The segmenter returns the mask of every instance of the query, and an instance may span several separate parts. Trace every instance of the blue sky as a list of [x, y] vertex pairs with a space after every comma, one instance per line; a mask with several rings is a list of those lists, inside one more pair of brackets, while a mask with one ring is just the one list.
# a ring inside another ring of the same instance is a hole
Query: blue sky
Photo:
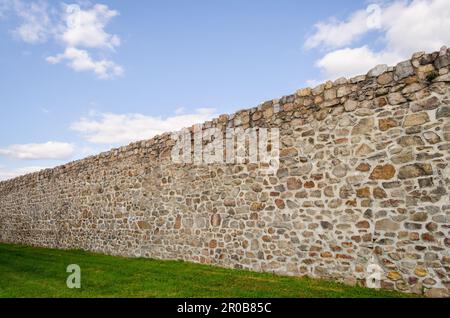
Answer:
[[71, 2], [51, 1], [0, 0], [0, 180], [45, 167], [50, 167], [166, 131], [176, 130], [196, 122], [201, 122], [213, 116], [255, 106], [261, 102], [294, 92], [301, 87], [312, 86], [325, 80], [360, 74], [381, 63], [393, 64], [409, 57], [414, 51], [437, 50], [450, 41], [450, 2], [445, 0], [385, 1], [374, 2], [349, 0], [339, 1], [238, 0], [194, 1], [171, 0], [159, 1], [78, 1]]

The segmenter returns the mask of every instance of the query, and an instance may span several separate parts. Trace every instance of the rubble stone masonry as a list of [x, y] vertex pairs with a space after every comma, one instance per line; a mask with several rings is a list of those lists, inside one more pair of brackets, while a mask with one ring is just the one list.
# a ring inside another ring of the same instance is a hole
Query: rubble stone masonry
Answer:
[[280, 128], [280, 166], [276, 174], [263, 174], [258, 164], [174, 164], [171, 159], [171, 150], [175, 143], [169, 133], [61, 166], [0, 183], [0, 242], [66, 249], [75, 248], [115, 255], [181, 260], [290, 275], [332, 279], [351, 284], [367, 284], [370, 265], [381, 268], [381, 287], [436, 297], [447, 297], [450, 285], [450, 164], [450, 50], [443, 48], [439, 53], [415, 53], [412, 58], [393, 67], [378, 66], [365, 75], [299, 90], [295, 94], [266, 102], [257, 107], [222, 116], [204, 124], [203, 128]]

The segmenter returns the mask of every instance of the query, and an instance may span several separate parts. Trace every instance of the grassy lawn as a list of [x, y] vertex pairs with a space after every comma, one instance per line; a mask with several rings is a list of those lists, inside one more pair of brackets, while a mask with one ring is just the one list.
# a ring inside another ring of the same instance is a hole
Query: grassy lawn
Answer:
[[[379, 291], [357, 287], [351, 287], [332, 282], [302, 278], [285, 277], [268, 274], [226, 269], [209, 266], [176, 261], [163, 261], [147, 259], [134, 259], [101, 255], [80, 251], [67, 251], [0, 244], [0, 297], [178, 297], [246, 297], [250, 298], [265, 297], [372, 297], [404, 297], [408, 295], [386, 291]], [[81, 289], [70, 289], [66, 287], [67, 272], [66, 267], [70, 264], [78, 264], [81, 268]]]

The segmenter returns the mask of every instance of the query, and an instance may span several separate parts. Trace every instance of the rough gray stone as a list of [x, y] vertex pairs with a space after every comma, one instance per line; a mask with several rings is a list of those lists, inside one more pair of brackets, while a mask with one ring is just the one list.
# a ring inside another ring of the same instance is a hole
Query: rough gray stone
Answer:
[[414, 69], [411, 63], [411, 61], [407, 60], [409, 61], [405, 61], [398, 64], [397, 65], [395, 69], [394, 79], [396, 80], [400, 80], [410, 76], [414, 75]]

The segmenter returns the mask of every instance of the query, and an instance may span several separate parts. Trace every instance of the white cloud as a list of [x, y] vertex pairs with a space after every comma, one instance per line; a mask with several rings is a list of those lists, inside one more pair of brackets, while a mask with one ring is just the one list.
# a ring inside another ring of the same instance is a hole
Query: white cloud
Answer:
[[[389, 1], [379, 5], [375, 11], [359, 10], [350, 15], [349, 19], [342, 21], [332, 19], [326, 22], [320, 22], [315, 25], [315, 33], [308, 38], [305, 43], [305, 48], [320, 48], [328, 50], [324, 57], [318, 60], [316, 64], [327, 78], [332, 78], [355, 75], [357, 73], [363, 74], [378, 64], [393, 64], [410, 57], [412, 53], [419, 51], [432, 51], [439, 50], [441, 46], [450, 45], [450, 2], [446, 0], [408, 0], [406, 1]], [[376, 29], [378, 37], [375, 41], [382, 45], [381, 49], [376, 50], [366, 45], [350, 47]]]
[[19, 26], [12, 30], [12, 33], [18, 38], [25, 42], [33, 44], [45, 42], [50, 34], [53, 28], [51, 19], [48, 11], [48, 7], [47, 3], [43, 1], [29, 2], [24, 2], [20, 0], [0, 0], [0, 18], [4, 18], [11, 14], [16, 15], [20, 22]]
[[39, 171], [45, 169], [49, 168], [47, 167], [39, 166], [21, 167], [23, 168], [8, 169], [3, 166], [0, 166], [0, 181], [2, 181], [14, 178], [23, 175]]
[[312, 36], [308, 37], [305, 43], [305, 47], [309, 49], [315, 48], [322, 45], [328, 47], [341, 47], [349, 44], [369, 30], [368, 23], [367, 25], [368, 13], [364, 10], [359, 10], [353, 14], [347, 21], [340, 21], [332, 17], [328, 22], [320, 22], [315, 24], [316, 31]]
[[65, 13], [63, 16], [63, 21], [65, 25], [58, 37], [64, 44], [66, 48], [64, 53], [53, 56], [47, 57], [47, 61], [52, 64], [56, 64], [64, 60], [68, 61], [67, 65], [75, 71], [92, 71], [101, 79], [110, 79], [123, 74], [123, 67], [108, 59], [104, 59], [94, 60], [89, 52], [78, 47], [94, 49], [106, 49], [111, 50], [120, 45], [120, 38], [116, 35], [108, 34], [105, 30], [106, 25], [110, 22], [111, 19], [119, 15], [119, 12], [109, 9], [107, 5], [96, 4], [90, 9], [82, 10], [79, 5], [73, 4], [65, 6]]
[[40, 43], [45, 42], [52, 31], [52, 26], [50, 18], [47, 11], [48, 9], [46, 3], [41, 1], [24, 4], [24, 3], [16, 1], [15, 9], [18, 16], [22, 21], [21, 25], [14, 30], [14, 34], [27, 43]]
[[0, 156], [5, 156], [10, 157], [15, 159], [28, 160], [45, 160], [49, 159], [56, 160], [60, 160], [69, 159], [74, 153], [74, 146], [68, 143], [56, 142], [48, 141], [50, 142], [39, 144], [20, 144], [12, 145], [6, 148], [0, 148]]
[[316, 62], [316, 66], [324, 70], [326, 77], [330, 79], [336, 79], [340, 77], [348, 77], [368, 73], [366, 72], [378, 64], [395, 64], [402, 59], [399, 55], [389, 52], [374, 52], [367, 46], [356, 48], [348, 48], [332, 51]]
[[82, 133], [87, 140], [92, 143], [103, 144], [119, 144], [148, 139], [162, 133], [176, 130], [209, 120], [213, 118], [215, 110], [210, 108], [197, 109], [197, 112], [193, 114], [178, 115], [165, 118], [148, 116], [140, 114], [126, 114], [98, 113], [87, 118], [82, 118], [71, 125], [71, 129]]
[[91, 9], [83, 10], [77, 5], [72, 5], [66, 6], [65, 14], [63, 19], [66, 23], [66, 27], [61, 35], [62, 40], [67, 46], [72, 47], [105, 48], [112, 49], [120, 44], [120, 38], [116, 35], [112, 35], [105, 32], [105, 28], [111, 19], [119, 15], [119, 11], [111, 10], [106, 5], [96, 4]]
[[106, 79], [115, 77], [123, 74], [123, 68], [111, 61], [106, 59], [99, 60], [97, 61], [93, 60], [89, 54], [86, 50], [82, 50], [72, 47], [68, 47], [64, 53], [53, 56], [47, 57], [46, 59], [49, 63], [53, 64], [57, 64], [64, 60], [68, 60], [68, 66], [74, 70], [78, 72], [83, 71], [92, 71], [101, 79]]
[[20, 0], [0, 0], [0, 15], [15, 15], [19, 20], [19, 26], [13, 30], [13, 34], [25, 42], [30, 43], [44, 43], [51, 37], [64, 47], [64, 52], [56, 55], [47, 57], [47, 61], [52, 64], [57, 64], [63, 61], [67, 61], [67, 65], [75, 71], [93, 71], [100, 79], [109, 79], [123, 74], [123, 67], [117, 64], [110, 59], [103, 57], [109, 53], [113, 53], [115, 48], [119, 46], [121, 42], [118, 35], [106, 33], [105, 29], [110, 21], [115, 17], [119, 15], [118, 11], [109, 9], [107, 5], [97, 4], [91, 5], [87, 1], [82, 9], [78, 4], [63, 5], [56, 8], [50, 7], [46, 1], [42, 0], [27, 2]]
[[381, 19], [381, 23], [385, 33], [384, 38], [387, 48], [404, 55], [409, 55], [416, 51], [429, 51], [438, 50], [441, 46], [450, 44], [450, 12], [450, 2], [447, 0], [417, 0], [410, 2], [396, 2], [382, 10]]

